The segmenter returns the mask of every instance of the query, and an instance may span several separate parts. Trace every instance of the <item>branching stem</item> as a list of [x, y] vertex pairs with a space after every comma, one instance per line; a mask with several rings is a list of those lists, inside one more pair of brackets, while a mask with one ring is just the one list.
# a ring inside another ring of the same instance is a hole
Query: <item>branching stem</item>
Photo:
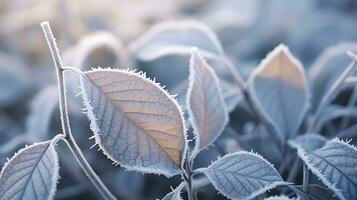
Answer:
[[308, 192], [309, 180], [309, 171], [306, 164], [304, 162], [303, 167], [303, 192], [307, 193]]
[[116, 199], [115, 197], [108, 189], [104, 184], [99, 177], [94, 171], [87, 161], [72, 135], [69, 122], [68, 111], [65, 92], [66, 91], [64, 77], [64, 69], [55, 40], [52, 31], [48, 22], [42, 22], [41, 26], [49, 47], [56, 69], [58, 85], [59, 97], [59, 104], [61, 119], [62, 128], [64, 137], [64, 140], [76, 159], [82, 169], [91, 182], [102, 196], [103, 199], [110, 200]]

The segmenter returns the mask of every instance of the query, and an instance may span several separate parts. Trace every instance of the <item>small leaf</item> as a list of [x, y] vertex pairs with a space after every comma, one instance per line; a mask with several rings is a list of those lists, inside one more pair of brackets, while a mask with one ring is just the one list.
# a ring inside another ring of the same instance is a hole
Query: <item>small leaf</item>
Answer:
[[196, 170], [204, 173], [209, 179], [216, 189], [225, 196], [231, 199], [252, 199], [265, 192], [279, 185], [283, 185], [288, 184], [283, 181], [279, 174], [271, 164], [259, 155], [248, 152], [239, 152], [224, 156], [216, 161], [207, 168], [203, 168]]
[[181, 196], [181, 192], [182, 188], [186, 185], [186, 182], [182, 182], [178, 187], [171, 192], [166, 195], [162, 200], [182, 200]]
[[343, 200], [357, 199], [357, 151], [356, 147], [355, 147], [337, 139], [334, 139], [326, 143], [322, 148], [312, 151], [307, 151], [301, 148], [298, 149], [298, 154], [306, 164], [311, 171], [330, 189], [335, 192], [338, 197]]
[[308, 107], [308, 87], [303, 68], [296, 58], [292, 56], [287, 47], [283, 45], [279, 45], [270, 53], [267, 56], [253, 72], [249, 79], [250, 89], [255, 101], [257, 102], [267, 119], [271, 121], [283, 143], [288, 139], [293, 137], [296, 133], [299, 126]]
[[288, 143], [291, 147], [296, 149], [301, 148], [308, 151], [312, 151], [321, 147], [324, 146], [327, 141], [327, 139], [320, 135], [314, 134], [304, 134], [306, 135], [299, 136], [294, 139], [288, 141]]
[[313, 184], [311, 185], [309, 185], [307, 193], [303, 192], [303, 187], [302, 185], [298, 186], [290, 186], [290, 188], [294, 190], [299, 198], [299, 200], [335, 200], [339, 199], [334, 195], [335, 194], [326, 188], [319, 185]]
[[187, 103], [190, 122], [193, 127], [196, 143], [193, 153], [195, 155], [202, 149], [212, 144], [221, 133], [228, 122], [228, 113], [222, 95], [217, 76], [213, 70], [206, 62], [196, 49], [192, 53], [190, 61], [190, 70], [189, 85], [187, 97]]
[[198, 22], [190, 21], [185, 21], [181, 22], [169, 22], [161, 23], [155, 26], [128, 47], [139, 59], [149, 61], [166, 55], [175, 54], [180, 54], [189, 55], [193, 46], [197, 47], [204, 56], [208, 58], [216, 58], [223, 54], [223, 50], [221, 45], [215, 34], [205, 25]]
[[30, 199], [37, 200], [42, 200], [53, 199], [54, 193], [55, 193], [59, 170], [58, 159], [57, 154], [51, 141], [41, 142], [22, 149], [6, 163], [0, 174], [0, 200], [6, 200], [10, 199], [19, 200], [26, 200]]
[[186, 147], [185, 136], [185, 129], [183, 117], [180, 108], [172, 97], [156, 83], [148, 79], [142, 74], [132, 72], [123, 70], [101, 69], [96, 69], [85, 73], [86, 77], [81, 77], [81, 83], [82, 95], [89, 119], [91, 120], [91, 128], [94, 133], [96, 142], [107, 156], [112, 160], [120, 164], [129, 169], [137, 170], [142, 172], [157, 173], [163, 174], [167, 176], [171, 176], [180, 172], [180, 167]]

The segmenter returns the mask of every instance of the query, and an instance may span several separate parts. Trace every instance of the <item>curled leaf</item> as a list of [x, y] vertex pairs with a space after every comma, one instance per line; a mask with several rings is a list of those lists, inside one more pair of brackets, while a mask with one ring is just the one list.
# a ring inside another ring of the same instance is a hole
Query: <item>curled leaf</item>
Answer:
[[44, 200], [53, 199], [54, 193], [55, 193], [59, 170], [58, 159], [57, 154], [51, 141], [41, 142], [22, 149], [11, 158], [5, 165], [0, 174], [0, 200], [6, 200], [10, 199], [19, 200], [26, 200], [30, 199], [37, 200]]
[[221, 45], [215, 34], [206, 25], [193, 21], [183, 21], [181, 22], [173, 21], [171, 22], [166, 22], [158, 24], [150, 29], [150, 30], [129, 46], [131, 51], [141, 60], [152, 60], [166, 55], [175, 54], [182, 54], [186, 55], [190, 54], [191, 48], [196, 46], [205, 57], [210, 58], [217, 58], [223, 54], [223, 50]]
[[196, 49], [192, 53], [190, 61], [190, 72], [189, 85], [187, 97], [187, 105], [191, 123], [193, 127], [196, 140], [195, 149], [193, 154], [197, 154], [202, 149], [212, 144], [221, 133], [228, 122], [228, 114], [219, 84], [218, 78], [213, 70], [206, 62]]
[[309, 96], [307, 83], [303, 68], [297, 59], [292, 56], [287, 47], [283, 45], [279, 45], [270, 53], [267, 56], [253, 72], [249, 79], [250, 89], [255, 100], [267, 118], [273, 125], [277, 132], [279, 137], [283, 143], [288, 139], [293, 137], [296, 133], [299, 126], [308, 107], [308, 102]]
[[283, 185], [288, 184], [283, 181], [280, 175], [270, 163], [260, 156], [256, 154], [248, 152], [239, 152], [224, 156], [213, 163], [207, 168], [198, 169], [198, 171], [203, 172], [209, 179], [215, 188], [225, 196], [231, 199], [253, 199], [259, 195], [279, 185]]
[[179, 173], [186, 147], [185, 136], [185, 129], [183, 117], [180, 108], [172, 97], [156, 83], [148, 79], [142, 74], [132, 72], [124, 70], [100, 69], [85, 72], [86, 77], [81, 77], [81, 85], [82, 95], [89, 119], [91, 120], [91, 128], [94, 133], [96, 142], [107, 156], [112, 160], [129, 169], [133, 169], [143, 172], [163, 174], [167, 176], [171, 176]]
[[336, 138], [326, 143], [322, 148], [311, 151], [307, 151], [301, 148], [298, 149], [298, 153], [301, 158], [307, 166], [317, 177], [321, 179], [324, 184], [330, 189], [342, 200], [357, 199], [357, 168], [356, 170], [357, 162], [357, 148], [351, 145]]

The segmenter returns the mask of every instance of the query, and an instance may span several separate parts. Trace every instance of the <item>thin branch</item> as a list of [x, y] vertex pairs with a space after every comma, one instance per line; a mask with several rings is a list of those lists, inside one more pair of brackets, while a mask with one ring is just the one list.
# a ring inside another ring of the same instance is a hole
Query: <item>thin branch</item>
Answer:
[[309, 171], [306, 164], [304, 162], [303, 167], [303, 192], [307, 193], [309, 184]]
[[275, 133], [276, 133], [276, 131], [272, 124], [270, 123], [262, 113], [255, 101], [253, 100], [252, 95], [240, 73], [236, 70], [233, 64], [227, 57], [223, 57], [223, 60], [224, 64], [230, 73], [232, 74], [237, 87], [242, 91], [243, 96], [249, 107], [252, 113], [254, 118], [264, 126], [273, 139], [274, 143], [280, 148], [282, 148], [282, 146], [279, 141], [281, 141], [277, 137]]
[[354, 70], [357, 65], [357, 57], [351, 51], [347, 54], [352, 57], [353, 60], [329, 89], [323, 97], [314, 115], [313, 116], [312, 122], [309, 128], [309, 132], [314, 132], [314, 125], [317, 124], [318, 119], [319, 121], [320, 116], [323, 112], [323, 111], [331, 102], [336, 96], [344, 84], [346, 79], [352, 74]]
[[102, 196], [105, 199], [111, 200], [116, 199], [104, 184], [99, 177], [94, 171], [89, 164], [85, 158], [82, 152], [75, 141], [70, 128], [66, 98], [65, 91], [64, 70], [62, 62], [59, 53], [56, 42], [49, 24], [47, 21], [40, 24], [42, 28], [46, 39], [56, 68], [58, 85], [59, 97], [59, 103], [61, 119], [63, 133], [65, 138], [65, 142], [75, 157], [80, 166], [91, 182]]

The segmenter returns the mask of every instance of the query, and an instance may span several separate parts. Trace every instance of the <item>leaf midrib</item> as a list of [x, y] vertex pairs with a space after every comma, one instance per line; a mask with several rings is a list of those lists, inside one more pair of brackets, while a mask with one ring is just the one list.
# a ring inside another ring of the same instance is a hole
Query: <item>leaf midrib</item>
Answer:
[[143, 128], [133, 121], [130, 117], [126, 115], [126, 112], [123, 112], [119, 107], [114, 104], [113, 103], [109, 97], [98, 87], [101, 87], [97, 85], [92, 79], [93, 78], [89, 78], [89, 79], [95, 87], [99, 90], [101, 95], [103, 95], [106, 99], [106, 100], [110, 102], [116, 110], [124, 115], [129, 122], [133, 123], [134, 125], [140, 129], [145, 133], [151, 137], [164, 151], [177, 165], [180, 165], [180, 161], [178, 159], [178, 161], [166, 150], [162, 144], [158, 141], [150, 134]]

